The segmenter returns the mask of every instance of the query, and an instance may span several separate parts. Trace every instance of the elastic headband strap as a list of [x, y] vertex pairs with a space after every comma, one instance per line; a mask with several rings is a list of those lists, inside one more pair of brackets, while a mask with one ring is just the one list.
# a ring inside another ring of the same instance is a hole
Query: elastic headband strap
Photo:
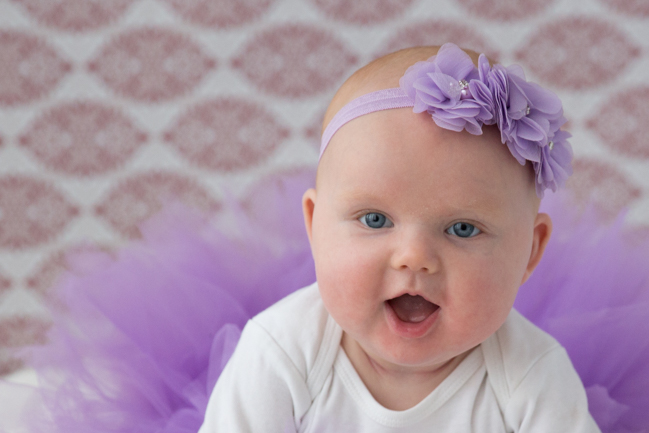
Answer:
[[363, 115], [378, 111], [397, 108], [414, 107], [414, 101], [399, 87], [372, 92], [361, 96], [351, 101], [340, 110], [338, 112], [328, 124], [322, 136], [319, 159], [321, 158], [329, 142], [338, 129], [348, 122]]

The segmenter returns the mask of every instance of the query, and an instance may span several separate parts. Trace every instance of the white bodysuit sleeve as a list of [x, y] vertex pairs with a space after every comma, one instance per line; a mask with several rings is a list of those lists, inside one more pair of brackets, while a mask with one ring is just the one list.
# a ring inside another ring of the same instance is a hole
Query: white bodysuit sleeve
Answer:
[[277, 433], [296, 432], [301, 418], [309, 407], [311, 400], [304, 376], [273, 338], [253, 319], [245, 327], [234, 353], [219, 378], [209, 400], [204, 422], [198, 433]]
[[575, 433], [596, 433], [600, 431], [589, 412], [587, 398], [583, 385], [566, 352], [562, 347], [556, 347], [546, 353], [535, 362], [524, 376], [518, 385], [514, 387], [504, 413], [506, 424], [515, 432], [526, 433], [566, 432]]

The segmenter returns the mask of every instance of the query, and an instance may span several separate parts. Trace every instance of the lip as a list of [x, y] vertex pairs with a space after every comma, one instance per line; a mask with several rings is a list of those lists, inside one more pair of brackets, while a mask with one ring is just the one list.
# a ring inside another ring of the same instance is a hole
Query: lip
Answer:
[[424, 293], [420, 293], [419, 291], [411, 291], [405, 290], [407, 291], [402, 291], [388, 299], [386, 300], [394, 299], [404, 295], [416, 296], [420, 296], [421, 297], [427, 301], [436, 305], [440, 305], [431, 300]]
[[439, 306], [434, 312], [421, 322], [415, 323], [411, 323], [405, 322], [399, 319], [396, 313], [386, 300], [384, 303], [384, 308], [387, 322], [390, 329], [393, 332], [397, 335], [404, 338], [414, 339], [422, 337], [429, 331], [437, 320], [440, 308]]

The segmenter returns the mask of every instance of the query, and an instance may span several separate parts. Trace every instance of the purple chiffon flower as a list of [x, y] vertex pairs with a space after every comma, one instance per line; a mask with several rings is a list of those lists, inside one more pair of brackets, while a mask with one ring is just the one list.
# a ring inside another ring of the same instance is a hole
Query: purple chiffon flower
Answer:
[[549, 140], [549, 136], [555, 133], [565, 121], [560, 100], [555, 94], [534, 83], [527, 82], [521, 69], [517, 66], [511, 66], [506, 68], [501, 65], [495, 65], [489, 73], [487, 82], [495, 100], [495, 119], [501, 133], [501, 141], [507, 144], [512, 155], [522, 164], [527, 160], [539, 163], [541, 155], [541, 147], [547, 144]]
[[482, 122], [487, 125], [491, 125], [496, 123], [495, 116], [495, 108], [493, 95], [488, 86], [487, 81], [489, 72], [491, 67], [487, 58], [484, 54], [480, 54], [478, 62], [478, 79], [471, 80], [469, 83], [469, 90], [472, 97], [482, 108], [479, 117]]
[[558, 187], [563, 187], [567, 179], [572, 173], [572, 169], [571, 162], [573, 155], [572, 149], [567, 140], [572, 135], [566, 131], [558, 130], [550, 139], [548, 145], [540, 146], [541, 156], [540, 161], [533, 163], [536, 175], [536, 192], [539, 197], [543, 198], [543, 191], [548, 188], [555, 192]]
[[565, 121], [561, 103], [556, 95], [536, 84], [527, 82], [524, 77], [510, 72], [509, 76], [510, 84], [508, 116], [510, 117], [512, 128], [509, 132], [511, 141], [513, 141], [516, 151], [527, 159], [535, 162], [539, 161], [527, 155], [536, 154], [539, 149], [539, 144], [544, 145], [548, 143], [550, 137]]
[[492, 115], [487, 108], [490, 104], [488, 100], [484, 100], [486, 91], [478, 84], [470, 85], [471, 81], [480, 80], [480, 74], [468, 54], [455, 45], [449, 43], [442, 46], [436, 55], [425, 61], [418, 62], [411, 66], [400, 79], [400, 86], [414, 101], [413, 112], [418, 113], [427, 111], [439, 127], [460, 132], [465, 129], [471, 134], [481, 135], [483, 121], [491, 119]]

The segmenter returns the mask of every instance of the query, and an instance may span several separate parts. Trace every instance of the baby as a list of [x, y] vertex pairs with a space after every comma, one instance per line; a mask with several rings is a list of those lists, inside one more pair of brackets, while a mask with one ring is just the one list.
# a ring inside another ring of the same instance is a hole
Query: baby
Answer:
[[552, 93], [526, 81], [518, 67], [490, 66], [485, 56], [469, 55], [453, 44], [440, 47], [420, 47], [398, 51], [378, 59], [353, 74], [337, 92], [325, 116], [323, 139], [315, 189], [308, 190], [303, 197], [304, 217], [316, 267], [317, 282], [289, 296], [249, 321], [211, 396], [201, 433], [216, 432], [477, 432], [599, 432], [589, 413], [585, 390], [562, 346], [511, 308], [520, 285], [528, 279], [541, 258], [553, 228], [549, 216], [538, 212], [543, 189], [560, 185], [570, 172], [571, 150], [560, 127], [564, 121], [560, 102]]

